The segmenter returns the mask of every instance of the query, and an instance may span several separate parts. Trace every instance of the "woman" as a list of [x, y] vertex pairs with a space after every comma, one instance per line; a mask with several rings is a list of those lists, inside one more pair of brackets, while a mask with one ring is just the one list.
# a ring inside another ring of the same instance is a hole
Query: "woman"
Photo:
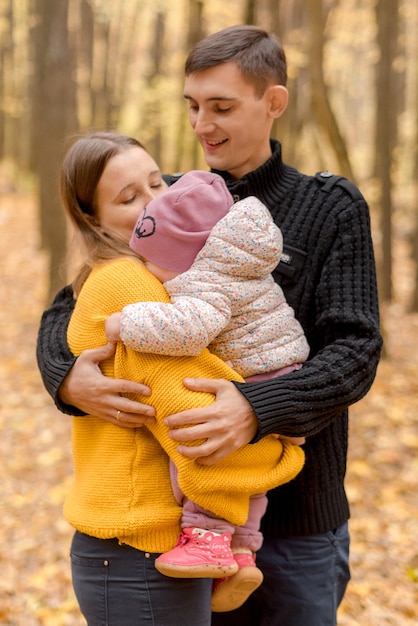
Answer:
[[[292, 479], [303, 466], [303, 453], [299, 447], [281, 443], [274, 437], [267, 437], [253, 446], [245, 446], [222, 462], [210, 468], [187, 459], [177, 452], [177, 443], [169, 438], [162, 419], [176, 411], [196, 406], [196, 393], [187, 390], [181, 382], [186, 375], [243, 380], [219, 359], [205, 350], [197, 357], [169, 357], [131, 352], [119, 343], [114, 356], [102, 364], [103, 372], [109, 377], [133, 379], [152, 389], [152, 397], [141, 396], [139, 400], [156, 408], [156, 422], [139, 429], [118, 427], [117, 414], [113, 423], [91, 415], [73, 418], [74, 481], [64, 505], [65, 517], [76, 529], [71, 552], [74, 589], [82, 611], [89, 625], [130, 626], [177, 626], [179, 622], [187, 626], [210, 626], [211, 579], [175, 579], [162, 576], [153, 566], [158, 554], [173, 548], [179, 533], [181, 510], [170, 488], [169, 456], [177, 467], [180, 486], [187, 497], [236, 524], [243, 524], [248, 514], [249, 496]], [[136, 140], [112, 133], [95, 133], [79, 139], [70, 149], [64, 161], [61, 178], [61, 193], [64, 206], [85, 248], [85, 261], [74, 282], [77, 301], [68, 329], [69, 345], [74, 354], [105, 344], [105, 318], [132, 302], [145, 301], [170, 301], [161, 284], [130, 249], [128, 243], [139, 214], [149, 200], [166, 188], [155, 161]], [[198, 396], [202, 407], [213, 402], [213, 395], [202, 393]]]

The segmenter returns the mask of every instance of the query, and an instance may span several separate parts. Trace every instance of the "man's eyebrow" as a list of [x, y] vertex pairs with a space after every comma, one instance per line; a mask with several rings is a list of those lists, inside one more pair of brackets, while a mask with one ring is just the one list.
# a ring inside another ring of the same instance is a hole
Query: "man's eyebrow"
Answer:
[[[209, 98], [208, 99], [207, 97], [206, 102], [217, 101], [233, 101], [237, 99], [234, 97], [218, 96], [214, 96]], [[187, 94], [183, 94], [183, 97], [188, 100], [193, 100], [195, 99], [191, 96]]]

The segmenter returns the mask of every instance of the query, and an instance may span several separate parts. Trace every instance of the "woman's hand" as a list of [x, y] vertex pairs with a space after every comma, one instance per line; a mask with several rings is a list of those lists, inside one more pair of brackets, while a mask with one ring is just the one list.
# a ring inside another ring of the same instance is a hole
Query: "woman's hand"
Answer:
[[216, 401], [208, 407], [187, 410], [167, 417], [164, 421], [170, 430], [170, 436], [173, 440], [187, 442], [202, 439], [206, 441], [198, 446], [191, 446], [178, 445], [178, 452], [189, 458], [197, 458], [201, 464], [210, 465], [221, 460], [242, 446], [250, 442], [256, 434], [258, 429], [257, 419], [249, 403], [238, 390], [233, 383], [222, 379], [216, 380], [201, 378], [183, 380], [189, 390], [213, 393], [216, 397]]
[[116, 349], [116, 344], [109, 343], [102, 347], [84, 351], [77, 359], [74, 365], [60, 387], [60, 399], [68, 405], [75, 406], [88, 414], [94, 415], [120, 426], [128, 428], [137, 428], [155, 421], [155, 409], [151, 406], [134, 401], [120, 394], [134, 393], [149, 396], [151, 391], [147, 386], [128, 380], [110, 378], [103, 375], [99, 367], [99, 363], [113, 356]]

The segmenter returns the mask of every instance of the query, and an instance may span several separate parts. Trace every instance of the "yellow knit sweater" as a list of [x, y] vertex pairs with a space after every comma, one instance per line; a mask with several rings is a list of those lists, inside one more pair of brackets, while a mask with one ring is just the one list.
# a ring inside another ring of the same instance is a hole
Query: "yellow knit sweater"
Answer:
[[[224, 378], [231, 380], [242, 380], [239, 375], [206, 349], [197, 357], [174, 357], [132, 352], [119, 342], [115, 357], [101, 364], [106, 376], [136, 380], [152, 388], [151, 397], [137, 397], [139, 401], [153, 405], [157, 413], [157, 423], [147, 428], [124, 429], [93, 416], [73, 418], [74, 481], [64, 506], [65, 517], [77, 530], [99, 538], [117, 537], [123, 542], [145, 551], [162, 552], [172, 548], [178, 536], [181, 511], [173, 496], [170, 482], [168, 456], [177, 465], [179, 484], [186, 496], [205, 508], [237, 525], [242, 525], [248, 517], [249, 495], [263, 492], [293, 479], [304, 465], [304, 453], [300, 447], [281, 442], [272, 435], [255, 444], [245, 446], [214, 466], [203, 466], [179, 454], [162, 421], [166, 416], [190, 408], [209, 405], [214, 399], [213, 394], [188, 391], [182, 383], [184, 377]], [[79, 295], [68, 329], [69, 346], [76, 356], [86, 349], [106, 344], [104, 320], [112, 313], [120, 310], [129, 303], [143, 301], [169, 301], [167, 293], [161, 284], [140, 262], [133, 259], [121, 259], [98, 267], [91, 273]]]

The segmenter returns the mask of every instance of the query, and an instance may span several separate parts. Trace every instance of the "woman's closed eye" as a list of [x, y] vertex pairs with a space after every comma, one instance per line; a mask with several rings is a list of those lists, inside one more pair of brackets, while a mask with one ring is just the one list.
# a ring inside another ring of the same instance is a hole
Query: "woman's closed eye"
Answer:
[[122, 201], [122, 204], [127, 205], [128, 205], [134, 202], [137, 198], [138, 197], [137, 194], [134, 194], [134, 195], [125, 200]]

